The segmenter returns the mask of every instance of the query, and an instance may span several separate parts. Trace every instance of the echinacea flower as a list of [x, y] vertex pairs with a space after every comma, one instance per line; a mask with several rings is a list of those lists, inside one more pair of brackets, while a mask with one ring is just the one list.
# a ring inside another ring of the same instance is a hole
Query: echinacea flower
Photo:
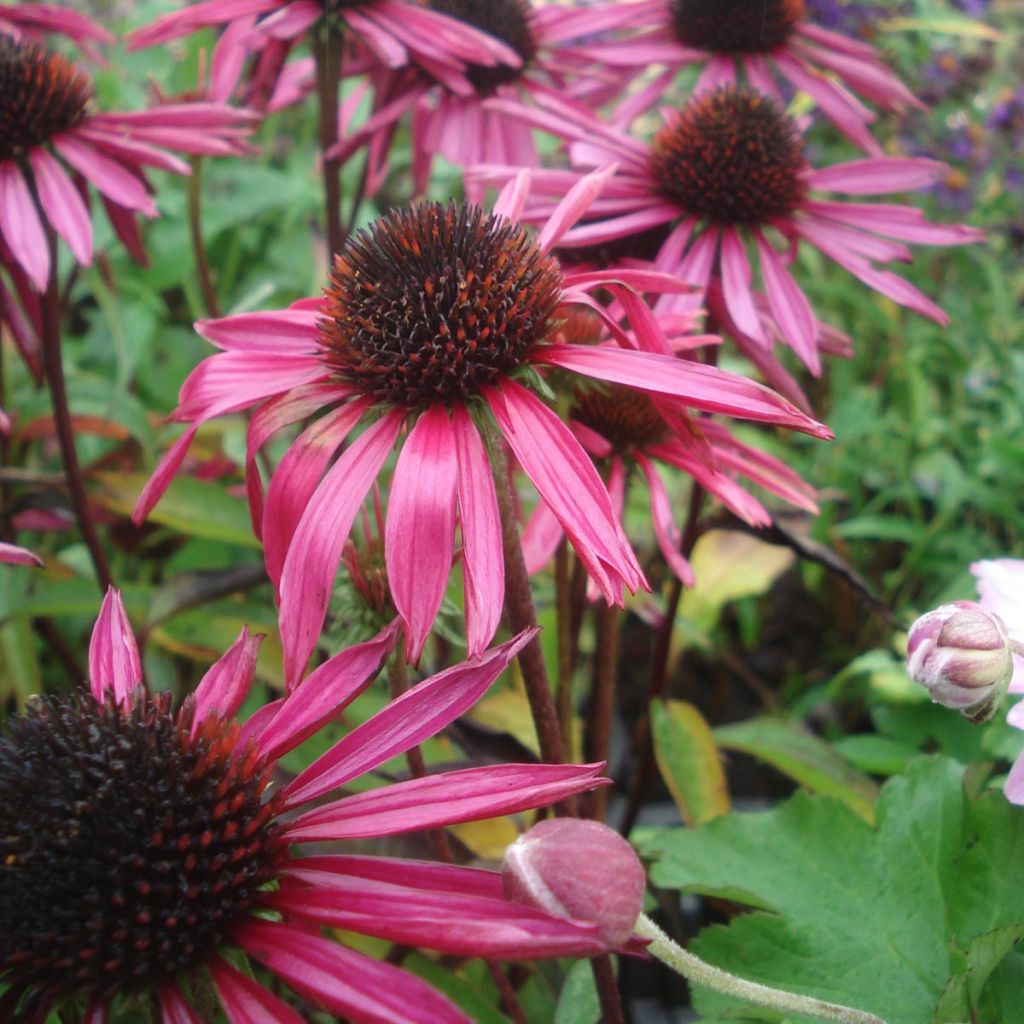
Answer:
[[[951, 246], [981, 241], [984, 233], [966, 226], [928, 224], [920, 210], [905, 205], [836, 201], [820, 193], [860, 196], [919, 189], [937, 180], [945, 166], [928, 159], [871, 157], [819, 168], [809, 165], [798, 128], [777, 103], [763, 94], [728, 86], [696, 96], [668, 121], [649, 144], [583, 116], [572, 106], [547, 97], [544, 110], [523, 110], [496, 99], [488, 102], [541, 128], [556, 124], [564, 136], [575, 126], [575, 138], [586, 151], [587, 162], [619, 161], [619, 167], [584, 223], [564, 236], [561, 246], [590, 246], [667, 224], [672, 228], [653, 261], [654, 267], [697, 286], [697, 294], [682, 301], [696, 302], [717, 276], [729, 315], [742, 332], [767, 347], [769, 342], [753, 298], [751, 249], [755, 252], [769, 309], [784, 338], [813, 373], [820, 372], [817, 317], [788, 268], [801, 243], [809, 245], [888, 298], [944, 325], [949, 320], [944, 311], [906, 280], [876, 264], [911, 260], [905, 242]], [[537, 179], [560, 193], [582, 175], [559, 170]], [[502, 181], [516, 174], [514, 168], [482, 168], [475, 172], [486, 180]], [[785, 256], [778, 251], [772, 236], [780, 236], [789, 243]], [[531, 213], [542, 218], [546, 209], [539, 204]]]
[[399, 68], [414, 62], [467, 87], [462, 74], [468, 62], [488, 66], [520, 60], [513, 51], [490, 36], [414, 0], [342, 0], [330, 3], [314, 0], [203, 0], [162, 16], [148, 26], [132, 31], [126, 38], [130, 50], [157, 45], [210, 26], [229, 26], [241, 18], [246, 23], [248, 47], [254, 51], [277, 40], [295, 42], [326, 19], [342, 35], [350, 34], [386, 67]]
[[[829, 436], [827, 430], [764, 387], [737, 376], [655, 352], [565, 344], [552, 340], [557, 321], [571, 306], [591, 306], [611, 320], [589, 293], [604, 287], [620, 296], [650, 350], [662, 344], [632, 284], [646, 291], [677, 290], [676, 281], [646, 271], [564, 272], [549, 252], [587, 207], [612, 170], [608, 167], [585, 178], [556, 208], [534, 241], [516, 220], [528, 193], [529, 173], [524, 171], [504, 190], [490, 216], [477, 205], [423, 203], [387, 214], [348, 240], [337, 256], [324, 298], [305, 300], [288, 309], [199, 322], [196, 330], [224, 351], [202, 362], [183, 385], [174, 419], [192, 424], [161, 462], [139, 500], [135, 520], [143, 519], [173, 476], [201, 423], [259, 403], [249, 431], [247, 478], [255, 524], [263, 539], [267, 568], [280, 596], [286, 678], [297, 680], [317, 642], [341, 556], [356, 515], [408, 420], [412, 422], [393, 472], [385, 526], [385, 554], [392, 599], [406, 626], [408, 655], [418, 658], [442, 601], [451, 567], [456, 525], [461, 525], [467, 644], [470, 655], [482, 651], [497, 627], [504, 599], [504, 562], [496, 492], [487, 446], [502, 437], [572, 542], [586, 569], [610, 602], [621, 602], [623, 585], [634, 592], [645, 581], [591, 460], [556, 414], [525, 385], [542, 368], [557, 368], [659, 395], [667, 404], [716, 411]], [[255, 454], [276, 431], [318, 413], [324, 413], [297, 438], [272, 476], [264, 510]], [[358, 424], [367, 428], [330, 463]]]
[[424, 981], [319, 935], [322, 925], [460, 956], [518, 959], [596, 954], [609, 948], [592, 924], [564, 921], [504, 901], [498, 872], [351, 854], [297, 856], [293, 846], [396, 835], [543, 806], [600, 785], [599, 766], [500, 765], [428, 775], [339, 798], [336, 790], [441, 730], [475, 703], [528, 639], [524, 635], [425, 680], [352, 731], [280, 789], [270, 779], [279, 760], [349, 704], [366, 687], [397, 640], [393, 628], [330, 659], [285, 697], [260, 709], [243, 724], [234, 718], [252, 682], [259, 639], [244, 632], [176, 712], [169, 694], [150, 695], [142, 684], [139, 656], [120, 598], [111, 590], [104, 601], [89, 647], [90, 693], [34, 699], [24, 714], [8, 717], [0, 744], [0, 1018], [41, 1021], [68, 999], [87, 1011], [86, 1020], [103, 1022], [124, 999], [148, 997], [157, 1004], [160, 1024], [197, 1024], [203, 1019], [186, 993], [200, 989], [215, 993], [230, 1024], [297, 1024], [304, 1018], [244, 969], [246, 960], [260, 965], [310, 1003], [358, 1024], [468, 1024], [468, 1018]]
[[868, 129], [876, 116], [858, 97], [890, 112], [923, 106], [911, 90], [886, 66], [872, 46], [815, 24], [802, 0], [617, 0], [588, 9], [596, 25], [613, 36], [578, 47], [579, 55], [613, 67], [629, 67], [641, 72], [653, 66], [668, 66], [628, 102], [634, 115], [663, 101], [666, 89], [680, 68], [704, 65], [693, 92], [741, 83], [781, 100], [777, 77], [810, 96], [836, 127], [868, 154], [881, 155], [881, 148]]
[[51, 53], [36, 44], [0, 34], [0, 89], [4, 98], [0, 116], [0, 233], [6, 251], [39, 292], [46, 289], [52, 267], [48, 234], [50, 228], [66, 242], [78, 264], [90, 264], [93, 253], [93, 231], [89, 209], [82, 193], [86, 182], [99, 192], [115, 232], [136, 259], [144, 259], [135, 213], [155, 217], [158, 211], [143, 171], [148, 166], [188, 175], [190, 166], [167, 150], [196, 154], [220, 155], [242, 152], [252, 113], [222, 105], [207, 103], [168, 105], [149, 111], [100, 113], [92, 110], [93, 85], [86, 74], [60, 53]]
[[114, 43], [114, 37], [105, 29], [83, 13], [62, 6], [33, 2], [0, 5], [0, 34], [7, 34], [18, 40], [42, 42], [47, 34], [62, 35], [74, 42], [82, 52], [97, 63], [104, 63], [102, 57], [96, 48], [97, 43], [108, 45]]

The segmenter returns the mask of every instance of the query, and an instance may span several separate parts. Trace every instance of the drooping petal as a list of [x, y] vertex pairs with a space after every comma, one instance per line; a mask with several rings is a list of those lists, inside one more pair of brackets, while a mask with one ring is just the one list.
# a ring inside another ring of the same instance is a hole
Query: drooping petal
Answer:
[[600, 195], [608, 181], [616, 172], [619, 165], [614, 162], [585, 175], [576, 182], [559, 202], [537, 236], [536, 243], [543, 252], [551, 249], [579, 220], [596, 198]]
[[404, 443], [393, 476], [385, 526], [385, 555], [390, 592], [396, 608], [406, 624], [406, 658], [412, 662], [418, 661], [444, 596], [453, 555], [458, 467], [454, 436], [447, 409], [439, 402], [422, 413]]
[[139, 496], [132, 514], [132, 521], [136, 526], [144, 521], [161, 498], [177, 473], [197, 432], [198, 427], [192, 426], [171, 446], [161, 459]]
[[470, 658], [480, 654], [493, 637], [500, 621], [505, 593], [505, 573], [500, 520], [492, 470], [484, 443], [468, 412], [461, 405], [454, 408], [452, 426], [458, 463], [458, 496], [462, 541], [462, 561], [464, 585], [467, 652]]
[[337, 943], [304, 933], [293, 927], [252, 917], [234, 929], [234, 939], [248, 955], [262, 963], [299, 994], [330, 1011], [359, 1024], [471, 1024], [470, 1020], [445, 998], [414, 976], [393, 966], [344, 948]]
[[502, 188], [491, 211], [497, 216], [502, 216], [514, 221], [518, 221], [529, 194], [531, 175], [530, 169], [524, 167], [511, 179]]
[[91, 263], [93, 252], [93, 242], [91, 218], [81, 194], [59, 163], [48, 150], [40, 147], [31, 150], [29, 157], [41, 205], [57, 233], [64, 239], [76, 260], [84, 265]]
[[72, 133], [56, 135], [52, 141], [61, 156], [102, 194], [121, 207], [142, 213], [148, 217], [155, 217], [157, 213], [156, 205], [147, 191], [142, 179], [116, 160], [101, 153], [91, 145], [87, 144]]
[[608, 783], [598, 775], [604, 765], [518, 765], [512, 764], [460, 770], [406, 781], [345, 798], [304, 813], [285, 827], [290, 842], [315, 842], [324, 840], [374, 837], [442, 827], [467, 821], [500, 816], [529, 808], [547, 805]]
[[276, 760], [301, 743], [342, 710], [371, 683], [394, 647], [399, 631], [397, 620], [368, 641], [348, 647], [320, 666], [295, 688], [272, 719], [260, 730], [259, 741], [265, 757]]
[[103, 600], [90, 640], [88, 658], [91, 693], [97, 702], [103, 703], [109, 693], [118, 704], [125, 701], [143, 678], [137, 645], [119, 591], [109, 587]]
[[680, 549], [681, 538], [672, 517], [672, 505], [659, 474], [650, 460], [640, 453], [633, 453], [647, 480], [650, 496], [652, 519], [657, 541], [667, 564], [681, 581], [687, 586], [693, 586], [694, 576], [692, 568]]
[[733, 319], [746, 335], [764, 344], [768, 344], [755, 307], [751, 287], [751, 270], [743, 242], [737, 230], [731, 226], [722, 229], [720, 247], [720, 261], [724, 299]]
[[866, 195], [908, 191], [926, 187], [939, 181], [946, 170], [946, 166], [940, 162], [924, 158], [874, 157], [850, 161], [816, 169], [807, 178], [812, 188], [839, 192], [852, 195]]
[[520, 634], [515, 638], [484, 653], [480, 658], [454, 666], [415, 686], [347, 735], [296, 777], [285, 789], [286, 806], [293, 807], [314, 799], [373, 769], [392, 757], [435, 735], [471, 707], [493, 683], [536, 632], [532, 630]]
[[315, 646], [324, 620], [341, 554], [359, 507], [395, 443], [405, 412], [396, 408], [367, 429], [341, 456], [324, 478], [299, 521], [281, 575], [280, 628], [285, 654], [285, 679], [290, 688], [296, 685]]
[[167, 984], [160, 989], [157, 994], [161, 1018], [161, 1024], [203, 1024], [202, 1018], [185, 1000], [177, 986], [173, 984]]
[[820, 374], [820, 358], [817, 346], [817, 322], [809, 301], [792, 277], [773, 247], [763, 237], [760, 232], [755, 232], [755, 240], [761, 264], [761, 271], [770, 308], [783, 335], [803, 362], [816, 377]]
[[37, 290], [42, 293], [46, 289], [50, 273], [50, 257], [47, 239], [28, 185], [15, 164], [5, 161], [0, 164], [0, 233], [18, 264], [23, 268]]
[[226, 719], [233, 718], [250, 689], [255, 672], [258, 651], [264, 635], [250, 635], [246, 625], [232, 646], [214, 664], [204, 675], [194, 693], [195, 711], [192, 726], [192, 736], [196, 734], [208, 714], [215, 713]]
[[590, 574], [609, 602], [621, 604], [623, 585], [633, 592], [647, 583], [614, 513], [606, 488], [579, 443], [558, 416], [523, 387], [507, 379], [501, 386], [485, 388], [483, 394], [515, 456], [563, 528]]
[[42, 567], [44, 563], [38, 555], [26, 548], [0, 541], [0, 563], [27, 565], [37, 567]]
[[221, 957], [215, 953], [209, 957], [207, 963], [218, 997], [230, 1024], [304, 1024], [304, 1018], [272, 993], [251, 978], [244, 975], [231, 966]]

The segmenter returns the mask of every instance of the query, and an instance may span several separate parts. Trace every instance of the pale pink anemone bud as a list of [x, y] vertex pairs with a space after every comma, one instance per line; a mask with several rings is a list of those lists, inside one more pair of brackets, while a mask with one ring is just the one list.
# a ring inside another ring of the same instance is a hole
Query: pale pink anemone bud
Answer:
[[552, 915], [597, 925], [600, 937], [610, 945], [621, 946], [629, 941], [642, 911], [646, 879], [644, 868], [630, 844], [611, 828], [596, 821], [567, 818], [542, 821], [524, 834], [507, 849], [502, 868], [503, 889], [508, 900], [543, 910]]
[[927, 688], [934, 702], [960, 711], [970, 721], [981, 722], [990, 719], [1008, 687], [1013, 671], [1013, 665], [1007, 631], [1001, 618], [975, 602], [957, 601], [940, 607], [919, 618], [910, 628], [906, 666], [910, 677]]

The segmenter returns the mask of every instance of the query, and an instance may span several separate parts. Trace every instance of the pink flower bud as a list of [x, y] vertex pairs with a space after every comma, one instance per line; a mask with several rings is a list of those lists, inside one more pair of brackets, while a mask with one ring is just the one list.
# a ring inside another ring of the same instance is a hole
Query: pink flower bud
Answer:
[[642, 909], [646, 879], [644, 868], [629, 843], [612, 829], [596, 821], [563, 818], [541, 822], [523, 835], [506, 850], [502, 871], [504, 894], [511, 901], [539, 908], [555, 916], [593, 923], [598, 926], [600, 937], [611, 946], [621, 946], [629, 940]]
[[968, 720], [981, 722], [991, 717], [1006, 691], [1013, 673], [1013, 664], [1005, 625], [998, 616], [974, 602], [958, 601], [940, 607], [919, 618], [910, 628], [906, 665], [908, 676], [927, 688], [934, 702], [959, 710]]

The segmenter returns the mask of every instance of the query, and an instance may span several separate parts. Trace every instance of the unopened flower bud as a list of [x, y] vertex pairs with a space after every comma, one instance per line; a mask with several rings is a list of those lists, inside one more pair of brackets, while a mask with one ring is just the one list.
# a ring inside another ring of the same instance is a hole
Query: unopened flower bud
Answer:
[[970, 721], [983, 722], [991, 718], [1006, 691], [1013, 673], [1013, 663], [1005, 625], [998, 616], [974, 602], [958, 601], [940, 607], [919, 618], [910, 628], [906, 665], [908, 676], [927, 688], [934, 702], [959, 710]]
[[504, 894], [512, 901], [536, 907], [553, 915], [597, 924], [601, 938], [611, 946], [621, 946], [630, 939], [642, 908], [646, 880], [644, 868], [629, 843], [612, 829], [596, 821], [562, 818], [542, 822], [532, 828], [507, 849], [502, 868]]

